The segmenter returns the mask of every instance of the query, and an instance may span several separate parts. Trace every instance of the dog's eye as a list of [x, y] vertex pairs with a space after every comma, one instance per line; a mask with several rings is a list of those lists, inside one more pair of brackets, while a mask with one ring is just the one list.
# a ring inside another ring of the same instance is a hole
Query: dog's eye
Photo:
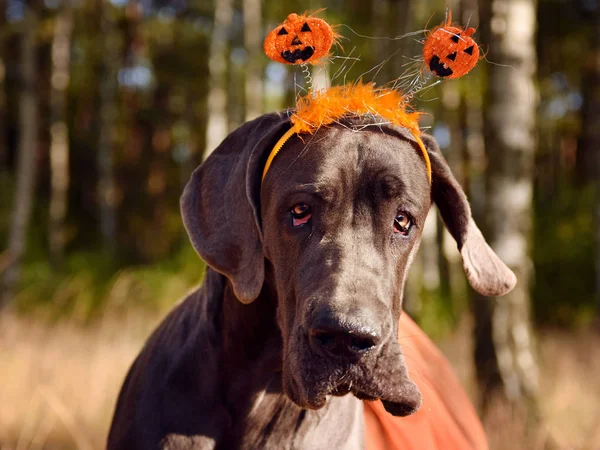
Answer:
[[405, 236], [409, 233], [410, 229], [412, 226], [412, 222], [408, 214], [404, 212], [399, 212], [394, 221], [394, 232], [399, 233]]
[[306, 203], [298, 203], [291, 208], [290, 212], [292, 216], [292, 224], [295, 228], [308, 222], [312, 215], [311, 211], [311, 207]]

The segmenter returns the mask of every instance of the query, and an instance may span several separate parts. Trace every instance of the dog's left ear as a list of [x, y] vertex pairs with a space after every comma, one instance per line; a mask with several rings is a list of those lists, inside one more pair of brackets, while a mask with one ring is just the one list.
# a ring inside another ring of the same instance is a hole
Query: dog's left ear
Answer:
[[440, 151], [434, 138], [423, 134], [422, 139], [430, 157], [432, 168], [432, 194], [433, 200], [437, 206], [447, 228], [456, 241], [463, 260], [463, 265], [468, 281], [475, 290], [483, 295], [490, 296], [498, 296], [503, 295], [511, 291], [517, 283], [515, 274], [504, 264], [486, 242], [481, 232], [473, 220], [470, 207], [465, 194], [453, 175], [446, 161]]
[[236, 297], [243, 303], [251, 303], [259, 296], [264, 280], [264, 257], [260, 222], [259, 201], [262, 166], [270, 150], [289, 126], [289, 120], [285, 114], [268, 114], [247, 123], [228, 135], [200, 167], [195, 170], [182, 195], [180, 204], [184, 224], [194, 248], [207, 264], [230, 280]]

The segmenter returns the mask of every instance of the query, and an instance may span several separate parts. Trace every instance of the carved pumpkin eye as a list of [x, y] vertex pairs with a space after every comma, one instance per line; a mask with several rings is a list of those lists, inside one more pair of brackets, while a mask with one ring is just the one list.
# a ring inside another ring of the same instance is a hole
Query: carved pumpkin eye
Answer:
[[278, 33], [278, 35], [287, 35], [288, 33], [287, 31], [283, 26]]
[[456, 43], [458, 43], [460, 40], [460, 34], [454, 34], [451, 38], [452, 41]]
[[305, 22], [301, 30], [299, 31], [304, 32], [310, 32], [312, 31], [307, 22]]

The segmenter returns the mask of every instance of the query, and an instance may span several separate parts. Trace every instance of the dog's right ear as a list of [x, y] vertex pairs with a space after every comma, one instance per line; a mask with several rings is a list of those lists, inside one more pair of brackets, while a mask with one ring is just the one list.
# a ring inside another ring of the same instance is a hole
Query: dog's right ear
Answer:
[[228, 135], [215, 151], [195, 170], [182, 195], [180, 204], [184, 224], [195, 250], [207, 264], [230, 280], [237, 298], [244, 303], [250, 303], [258, 297], [264, 281], [264, 258], [259, 212], [260, 182], [263, 164], [271, 149], [290, 126], [286, 114], [268, 114], [247, 123]]
[[432, 168], [432, 197], [435, 202], [447, 228], [455, 240], [462, 257], [463, 265], [468, 281], [475, 290], [483, 295], [490, 296], [499, 296], [510, 292], [515, 286], [517, 281], [515, 275], [500, 259], [487, 243], [472, 217], [470, 207], [465, 194], [457, 181], [454, 177], [446, 161], [440, 151], [434, 138], [423, 134], [422, 139], [428, 152]]

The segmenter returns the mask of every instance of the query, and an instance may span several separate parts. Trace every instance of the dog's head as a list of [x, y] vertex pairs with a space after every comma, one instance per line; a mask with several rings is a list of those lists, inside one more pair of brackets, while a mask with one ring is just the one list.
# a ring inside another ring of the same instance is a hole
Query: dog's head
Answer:
[[262, 183], [261, 176], [265, 161], [273, 146], [290, 126], [286, 116], [271, 114], [248, 123], [231, 134], [194, 174], [182, 197], [182, 213], [191, 241], [203, 260], [230, 280], [237, 298], [245, 304], [257, 299], [265, 279], [265, 264], [269, 264], [278, 301], [277, 318], [283, 338], [283, 386], [290, 399], [302, 407], [316, 409], [324, 406], [327, 396], [351, 393], [362, 399], [381, 399], [388, 411], [395, 415], [409, 415], [420, 407], [421, 393], [409, 378], [396, 334], [407, 272], [418, 248], [422, 230], [431, 202], [435, 202], [462, 255], [464, 268], [470, 284], [484, 295], [503, 295], [515, 285], [515, 276], [490, 249], [472, 219], [468, 202], [431, 137], [423, 137], [432, 165], [432, 184], [428, 179], [423, 158], [411, 133], [395, 127], [363, 127], [365, 118], [318, 130], [313, 136], [292, 137], [278, 155]]

